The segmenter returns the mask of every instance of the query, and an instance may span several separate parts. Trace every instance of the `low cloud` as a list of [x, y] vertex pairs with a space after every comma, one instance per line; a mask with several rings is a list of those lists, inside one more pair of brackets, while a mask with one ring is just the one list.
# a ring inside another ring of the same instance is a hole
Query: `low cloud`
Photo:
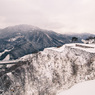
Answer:
[[55, 0], [57, 1], [53, 0], [0, 0], [0, 28], [1, 28], [12, 25], [23, 24], [29, 24], [40, 27], [41, 28], [57, 31], [56, 32], [64, 33], [71, 32], [95, 32], [95, 26], [94, 28], [95, 22], [95, 1], [93, 0]]

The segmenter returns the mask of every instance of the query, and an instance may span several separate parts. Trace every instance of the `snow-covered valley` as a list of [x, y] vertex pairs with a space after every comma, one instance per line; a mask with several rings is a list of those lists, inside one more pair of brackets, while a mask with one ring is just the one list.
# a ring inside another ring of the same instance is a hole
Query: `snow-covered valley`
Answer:
[[[15, 63], [10, 66], [7, 66], [6, 69], [1, 69], [0, 72], [0, 93], [3, 95], [56, 95], [60, 92], [62, 94], [60, 91], [64, 91], [70, 88], [76, 84], [82, 82], [95, 79], [95, 45], [90, 45], [74, 43], [75, 44], [68, 44], [61, 46], [63, 47], [51, 48], [47, 48], [43, 50], [45, 51], [41, 51], [37, 53], [29, 55], [27, 55], [21, 58], [15, 62], [14, 60], [9, 62], [8, 64], [11, 63]], [[0, 65], [2, 63], [1, 61]]]
[[63, 91], [56, 95], [95, 95], [95, 80], [90, 80], [92, 81], [88, 81], [80, 83], [79, 83], [75, 85], [71, 88], [67, 90]]

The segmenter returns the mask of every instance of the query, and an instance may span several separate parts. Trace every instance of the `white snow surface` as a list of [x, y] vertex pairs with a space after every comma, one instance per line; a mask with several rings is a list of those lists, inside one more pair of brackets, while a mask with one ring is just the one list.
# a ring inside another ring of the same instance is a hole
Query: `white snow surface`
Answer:
[[5, 61], [9, 61], [10, 59], [10, 55], [9, 54], [2, 60]]
[[[60, 52], [61, 54], [65, 55], [66, 52], [68, 51], [66, 48], [68, 47], [74, 49], [82, 50], [87, 52], [90, 52], [90, 53], [95, 53], [95, 44], [80, 44], [80, 43], [71, 43], [71, 44], [66, 44], [60, 47], [50, 47], [50, 48], [45, 48], [44, 51], [42, 51], [42, 53], [50, 53], [50, 51], [56, 51], [56, 52]], [[26, 55], [17, 60], [8, 61], [9, 60], [9, 55], [6, 56], [6, 58], [3, 61], [0, 61], [1, 64], [2, 62], [5, 63], [8, 62], [8, 63], [17, 62], [17, 61], [25, 61], [29, 59], [29, 57], [32, 57], [32, 54], [28, 54], [28, 55]], [[76, 44], [78, 45], [82, 45], [82, 46], [88, 46], [88, 47], [92, 47], [92, 48], [84, 48], [84, 47], [79, 47], [79, 46], [76, 46]], [[4, 53], [10, 51], [10, 50], [6, 50], [4, 52], [0, 53], [0, 57]], [[73, 57], [73, 54], [72, 53], [69, 53], [69, 56], [72, 56]], [[81, 57], [79, 57], [80, 61], [83, 59]], [[48, 52], [49, 51], [49, 52]], [[80, 64], [80, 63], [79, 64]]]
[[11, 38], [7, 41], [11, 42], [15, 41], [19, 38], [23, 38], [25, 36], [16, 36], [15, 38]]
[[[95, 53], [95, 44], [87, 44], [77, 43], [74, 43], [70, 44], [65, 44], [65, 46], [72, 48], [77, 48], [75, 49], [83, 50], [87, 52]], [[76, 46], [76, 45], [80, 45], [81, 46]], [[81, 47], [82, 46], [84, 47]], [[85, 48], [86, 47], [88, 48]]]
[[63, 91], [56, 95], [95, 95], [95, 80], [90, 80], [92, 81], [88, 81], [80, 83], [79, 83], [75, 85], [68, 90]]
[[9, 52], [11, 50], [6, 50], [8, 49], [4, 50], [4, 51], [0, 53], [0, 56], [6, 52]]
[[2, 54], [4, 54], [6, 52], [10, 52], [13, 48], [9, 50], [6, 49], [2, 52], [0, 52], [0, 56], [2, 56]]
[[85, 44], [88, 44], [86, 43], [90, 44], [95, 43], [95, 40], [93, 39], [86, 40], [82, 39], [81, 41]]
[[26, 61], [33, 56], [31, 55], [33, 54], [30, 54], [26, 55], [20, 58], [19, 61]]
[[[57, 94], [58, 95], [78, 95], [95, 95], [95, 93], [93, 94], [90, 92], [86, 93], [85, 90], [86, 89], [89, 91], [90, 88], [84, 88], [87, 86], [87, 87], [92, 86], [93, 88], [90, 89], [94, 89], [94, 86], [95, 81], [93, 82], [91, 86], [87, 84], [85, 82], [81, 84], [78, 82], [81, 82], [89, 80], [87, 79], [92, 80], [95, 76], [95, 70], [94, 72], [95, 66], [95, 45], [93, 44], [86, 44], [75, 43], [71, 44], [66, 44], [60, 47], [56, 47], [48, 48], [44, 49], [44, 51], [41, 51], [36, 54], [31, 54], [24, 56], [17, 60], [7, 61], [2, 61], [0, 62], [1, 64], [6, 63], [13, 63], [11, 64], [21, 61], [25, 61], [30, 60], [30, 61], [34, 68], [36, 68], [37, 72], [35, 75], [36, 77], [38, 73], [39, 78], [42, 78], [43, 80], [40, 81], [45, 82], [43, 76], [50, 81], [48, 83], [52, 83], [52, 76], [55, 72], [61, 77], [58, 77], [58, 80], [60, 81], [57, 83], [59, 86], [59, 82], [60, 82], [62, 86], [60, 89], [67, 89], [72, 86], [74, 87], [71, 88], [71, 89], [63, 91]], [[25, 95], [32, 95], [33, 91], [34, 93], [37, 92], [33, 88], [31, 92], [32, 83], [33, 82], [29, 81], [27, 75], [29, 72], [27, 74], [27, 69], [25, 73], [26, 73], [25, 79], [26, 79], [25, 83], [26, 90]], [[90, 68], [94, 68], [93, 69], [88, 75], [89, 66], [88, 66], [90, 62], [92, 62]], [[72, 71], [72, 67], [73, 69], [73, 70], [77, 71], [77, 76], [75, 77], [76, 74], [73, 73], [76, 73]], [[79, 83], [74, 86], [73, 85], [76, 84], [73, 82]], [[23, 68], [27, 68], [26, 66]], [[56, 86], [55, 88], [58, 86], [56, 85], [54, 86]], [[76, 68], [74, 67], [75, 65], [76, 67]], [[10, 72], [9, 75], [11, 75]], [[74, 80], [75, 78], [76, 80], [76, 81]], [[84, 93], [85, 94], [80, 94], [83, 93]], [[63, 72], [64, 69], [64, 74]], [[82, 93], [82, 89], [83, 91], [83, 92]], [[39, 94], [34, 94], [37, 95]], [[77, 68], [78, 66], [78, 70]], [[71, 81], [68, 81], [69, 80]], [[65, 83], [67, 84], [64, 84]]]
[[62, 46], [58, 48], [56, 47], [47, 48], [44, 50], [53, 50], [59, 52], [60, 52], [64, 51], [65, 45]]
[[9, 61], [0, 61], [1, 64], [6, 63], [11, 63], [9, 64], [19, 62], [21, 60], [9, 60], [11, 61], [7, 60]]
[[[75, 48], [81, 50], [83, 50], [87, 52], [95, 53], [95, 44], [88, 44], [76, 43], [72, 43], [70, 44], [66, 44], [58, 48], [54, 47], [48, 48], [45, 49], [55, 50], [53, 51], [63, 52], [65, 48], [66, 47]], [[78, 45], [89, 47], [87, 48], [82, 47], [78, 46], [75, 46]]]

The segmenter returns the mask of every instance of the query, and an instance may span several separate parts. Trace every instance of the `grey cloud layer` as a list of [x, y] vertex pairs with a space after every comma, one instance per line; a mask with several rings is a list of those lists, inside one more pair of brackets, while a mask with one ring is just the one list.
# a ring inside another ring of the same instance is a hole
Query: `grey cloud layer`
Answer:
[[29, 24], [43, 28], [48, 29], [55, 30], [57, 32], [62, 32], [60, 33], [69, 32], [94, 32], [95, 30], [95, 26], [94, 28], [95, 22], [95, 1], [93, 0], [0, 0], [0, 26], [1, 28], [12, 25], [19, 24]]

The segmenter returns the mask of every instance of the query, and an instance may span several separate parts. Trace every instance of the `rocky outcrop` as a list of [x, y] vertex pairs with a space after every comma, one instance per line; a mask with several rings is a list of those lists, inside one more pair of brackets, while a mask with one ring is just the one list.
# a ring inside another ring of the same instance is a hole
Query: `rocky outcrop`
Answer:
[[[9, 66], [5, 69], [1, 69], [0, 74], [0, 94], [3, 95], [55, 95], [61, 90], [69, 89], [71, 87], [75, 84], [79, 82], [90, 80], [93, 80], [95, 77], [95, 53], [89, 52], [91, 51], [86, 51], [78, 48], [74, 48], [70, 46], [66, 45], [68, 46], [64, 46], [56, 49], [45, 49], [44, 51], [33, 54], [27, 58], [26, 57], [19, 59], [21, 60], [25, 60], [22, 62], [18, 62], [17, 64]], [[61, 48], [61, 50], [59, 49]]]

